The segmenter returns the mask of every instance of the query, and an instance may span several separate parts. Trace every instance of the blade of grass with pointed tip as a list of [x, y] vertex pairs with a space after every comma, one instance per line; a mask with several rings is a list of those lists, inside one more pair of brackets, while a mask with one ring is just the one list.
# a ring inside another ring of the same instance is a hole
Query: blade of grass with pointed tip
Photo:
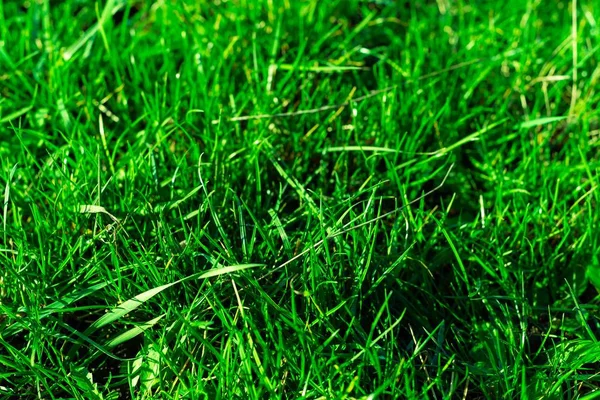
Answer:
[[99, 21], [93, 25], [74, 43], [65, 50], [63, 54], [63, 58], [65, 61], [69, 61], [77, 51], [83, 47], [88, 41], [92, 39], [99, 30], [108, 19], [111, 16], [117, 13], [120, 9], [124, 7], [127, 3], [126, 1], [120, 1], [116, 4], [113, 5], [114, 1], [109, 1], [105, 6], [101, 17]]
[[[119, 306], [115, 307], [106, 314], [99, 318], [94, 322], [82, 333], [77, 332], [76, 335], [83, 338], [88, 342], [90, 341], [89, 336], [98, 329], [111, 323], [119, 319], [125, 315], [133, 311], [158, 294], [167, 289], [180, 283], [193, 279], [204, 279], [232, 273], [259, 266], [263, 266], [263, 264], [242, 264], [240, 265], [228, 266], [207, 271], [207, 272], [195, 274], [171, 283], [160, 286], [146, 291], [126, 301]], [[74, 345], [69, 352], [69, 357], [73, 357], [76, 353], [79, 347], [78, 345]]]
[[0, 123], [5, 123], [13, 120], [29, 112], [33, 107], [31, 106], [27, 106], [12, 113], [0, 119]]
[[260, 264], [246, 264], [244, 265], [229, 266], [208, 271], [204, 273], [196, 274], [171, 283], [160, 286], [146, 291], [126, 301], [119, 306], [114, 308], [94, 322], [86, 331], [88, 334], [98, 329], [119, 319], [125, 315], [131, 312], [156, 295], [173, 286], [191, 279], [204, 279], [235, 272], [262, 265]]
[[[106, 281], [94, 285], [66, 296], [52, 303], [40, 310], [37, 316], [38, 320], [45, 318], [54, 313], [59, 312], [71, 304], [81, 299], [86, 297], [109, 284], [111, 281]], [[15, 334], [22, 331], [24, 329], [23, 325], [17, 324], [13, 324], [6, 328], [3, 332], [4, 337], [10, 337]], [[20, 307], [17, 311], [20, 313], [27, 313], [27, 309], [24, 307]]]
[[141, 334], [145, 331], [153, 326], [164, 317], [165, 313], [153, 319], [128, 330], [120, 334], [106, 343], [104, 347], [111, 349], [118, 345], [130, 340], [137, 336]]
[[10, 197], [10, 185], [18, 165], [19, 164], [15, 164], [11, 170], [10, 174], [5, 187], [4, 197], [3, 218], [4, 241], [7, 244], [6, 228], [8, 208], [8, 205]]
[[105, 281], [94, 285], [66, 296], [50, 304], [41, 310], [39, 314], [40, 318], [44, 317], [52, 313], [57, 312], [71, 304], [103, 288], [108, 285], [109, 281]]
[[568, 117], [565, 116], [560, 116], [556, 117], [549, 117], [539, 118], [527, 121], [524, 122], [518, 125], [518, 128], [524, 129], [552, 123], [564, 120]]

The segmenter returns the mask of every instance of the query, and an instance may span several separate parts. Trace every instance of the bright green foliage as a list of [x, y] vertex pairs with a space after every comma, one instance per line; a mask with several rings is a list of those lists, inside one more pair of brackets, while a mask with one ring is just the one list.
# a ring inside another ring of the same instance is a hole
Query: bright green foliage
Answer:
[[540, 0], [477, 1], [273, 0], [157, 1], [124, 0], [0, 1], [0, 187], [4, 188], [0, 243], [0, 398], [154, 399], [425, 398], [593, 399], [598, 397], [600, 253], [600, 151], [599, 96], [600, 2], [591, 0], [545, 2]]

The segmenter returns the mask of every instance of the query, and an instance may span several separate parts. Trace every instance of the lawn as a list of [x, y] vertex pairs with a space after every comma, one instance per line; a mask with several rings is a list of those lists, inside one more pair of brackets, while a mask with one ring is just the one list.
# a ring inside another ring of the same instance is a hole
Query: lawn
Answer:
[[0, 197], [0, 395], [1, 399], [600, 399], [600, 205], [600, 92], [600, 3], [595, 0], [418, 1], [366, 0], [188, 0], [0, 1]]

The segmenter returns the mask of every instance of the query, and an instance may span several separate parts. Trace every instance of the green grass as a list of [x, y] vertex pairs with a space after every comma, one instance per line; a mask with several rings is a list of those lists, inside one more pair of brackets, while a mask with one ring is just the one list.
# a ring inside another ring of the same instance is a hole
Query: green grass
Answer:
[[0, 187], [4, 188], [0, 245], [0, 398], [281, 399], [392, 399], [589, 399], [600, 398], [600, 315], [598, 311], [600, 279], [599, 145], [600, 9], [598, 1], [488, 1], [248, 0], [212, 1], [0, 1]]

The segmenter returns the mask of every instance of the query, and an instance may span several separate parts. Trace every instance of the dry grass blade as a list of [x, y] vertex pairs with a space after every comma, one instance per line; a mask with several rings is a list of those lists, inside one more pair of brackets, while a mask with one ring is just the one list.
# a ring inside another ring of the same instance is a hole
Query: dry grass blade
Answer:
[[113, 222], [120, 223], [119, 219], [107, 211], [104, 207], [96, 205], [80, 205], [79, 208], [79, 212], [83, 214], [91, 214], [102, 213], [106, 215], [111, 218]]

